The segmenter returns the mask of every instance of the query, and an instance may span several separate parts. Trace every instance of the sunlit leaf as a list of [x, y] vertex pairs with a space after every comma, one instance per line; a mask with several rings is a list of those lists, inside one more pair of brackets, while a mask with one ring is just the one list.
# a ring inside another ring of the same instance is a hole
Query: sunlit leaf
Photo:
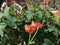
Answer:
[[35, 44], [35, 41], [30, 41], [29, 44]]

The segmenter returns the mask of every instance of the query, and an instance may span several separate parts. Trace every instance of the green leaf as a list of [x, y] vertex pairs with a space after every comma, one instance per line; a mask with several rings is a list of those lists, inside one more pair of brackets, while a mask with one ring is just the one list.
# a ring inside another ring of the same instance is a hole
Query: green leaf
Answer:
[[6, 7], [4, 11], [4, 14], [8, 14], [9, 8], [10, 7]]
[[41, 12], [43, 11], [40, 11], [36, 12], [36, 15], [40, 18], [42, 18], [43, 13]]
[[2, 38], [3, 36], [3, 31], [4, 30], [0, 29], [0, 34]]
[[35, 44], [35, 41], [30, 41], [29, 44]]
[[48, 28], [49, 32], [50, 32], [58, 30], [56, 27], [52, 26], [51, 26]]
[[51, 33], [57, 37], [58, 37], [58, 29], [56, 27], [52, 26], [48, 27], [50, 28], [44, 30], [45, 34], [47, 32], [53, 32]]
[[5, 38], [1, 38], [0, 43], [0, 45], [8, 45], [6, 43], [6, 39]]
[[41, 45], [48, 45], [48, 43], [44, 43]]
[[33, 18], [34, 14], [31, 10], [26, 12], [26, 17], [29, 22], [32, 18]]
[[5, 7], [3, 18], [7, 19], [8, 20], [3, 20], [3, 23], [4, 21], [7, 25], [11, 26], [15, 25], [16, 19], [17, 21], [16, 17], [11, 16], [8, 11], [9, 11], [9, 7], [7, 7], [6, 9]]
[[11, 6], [9, 8], [9, 14], [13, 16], [15, 16], [17, 14], [14, 12], [14, 8], [15, 7]]
[[50, 42], [50, 40], [48, 39], [44, 39], [44, 42]]
[[3, 14], [4, 13], [0, 13], [0, 18], [2, 18]]
[[52, 41], [46, 38], [44, 39], [44, 43], [46, 43], [48, 45], [55, 45]]
[[6, 26], [6, 24], [2, 23], [0, 25], [0, 34], [3, 38], [3, 33]]
[[58, 36], [58, 29], [56, 27], [52, 26], [48, 29], [50, 33], [51, 32], [53, 31], [53, 33], [57, 38]]
[[56, 30], [52, 33], [57, 37], [58, 37], [58, 30]]

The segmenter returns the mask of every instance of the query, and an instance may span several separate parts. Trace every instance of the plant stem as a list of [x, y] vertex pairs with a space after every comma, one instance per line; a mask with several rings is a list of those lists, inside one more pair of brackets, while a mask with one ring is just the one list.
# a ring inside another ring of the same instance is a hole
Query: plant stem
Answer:
[[31, 42], [33, 40], [36, 35], [38, 31], [38, 27], [35, 33], [31, 39]]
[[28, 45], [29, 45], [30, 40], [31, 36], [31, 34], [29, 34], [29, 36]]

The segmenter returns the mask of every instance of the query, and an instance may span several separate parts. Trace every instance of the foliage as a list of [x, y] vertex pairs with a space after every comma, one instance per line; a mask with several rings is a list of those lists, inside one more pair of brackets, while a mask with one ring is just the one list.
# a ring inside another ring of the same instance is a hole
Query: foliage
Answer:
[[[40, 45], [38, 44], [43, 45], [56, 45], [57, 44], [58, 34], [59, 29], [60, 30], [59, 28], [60, 24], [59, 26], [60, 23], [59, 23], [54, 20], [53, 21], [54, 15], [52, 15], [48, 10], [47, 12], [46, 8], [42, 10], [41, 7], [40, 9], [38, 5], [38, 7], [36, 6], [32, 7], [31, 9], [25, 10], [24, 10], [20, 13], [16, 14], [15, 10], [14, 12], [14, 7], [12, 6], [5, 8], [3, 14], [1, 11], [0, 14], [0, 33], [1, 37], [0, 38], [1, 38], [0, 45], [8, 45], [8, 44], [12, 45], [16, 45], [20, 43], [24, 43], [24, 41], [27, 45], [28, 44], [28, 40], [29, 36], [28, 38], [29, 34], [25, 32], [24, 25], [26, 24], [30, 25], [32, 21], [38, 22], [44, 25], [43, 26], [41, 29], [38, 29], [38, 32], [33, 40], [34, 41], [30, 41], [29, 44], [36, 44]], [[36, 31], [31, 35], [32, 37]], [[58, 27], [57, 28], [57, 26], [58, 26]], [[5, 43], [2, 43], [3, 42]]]

